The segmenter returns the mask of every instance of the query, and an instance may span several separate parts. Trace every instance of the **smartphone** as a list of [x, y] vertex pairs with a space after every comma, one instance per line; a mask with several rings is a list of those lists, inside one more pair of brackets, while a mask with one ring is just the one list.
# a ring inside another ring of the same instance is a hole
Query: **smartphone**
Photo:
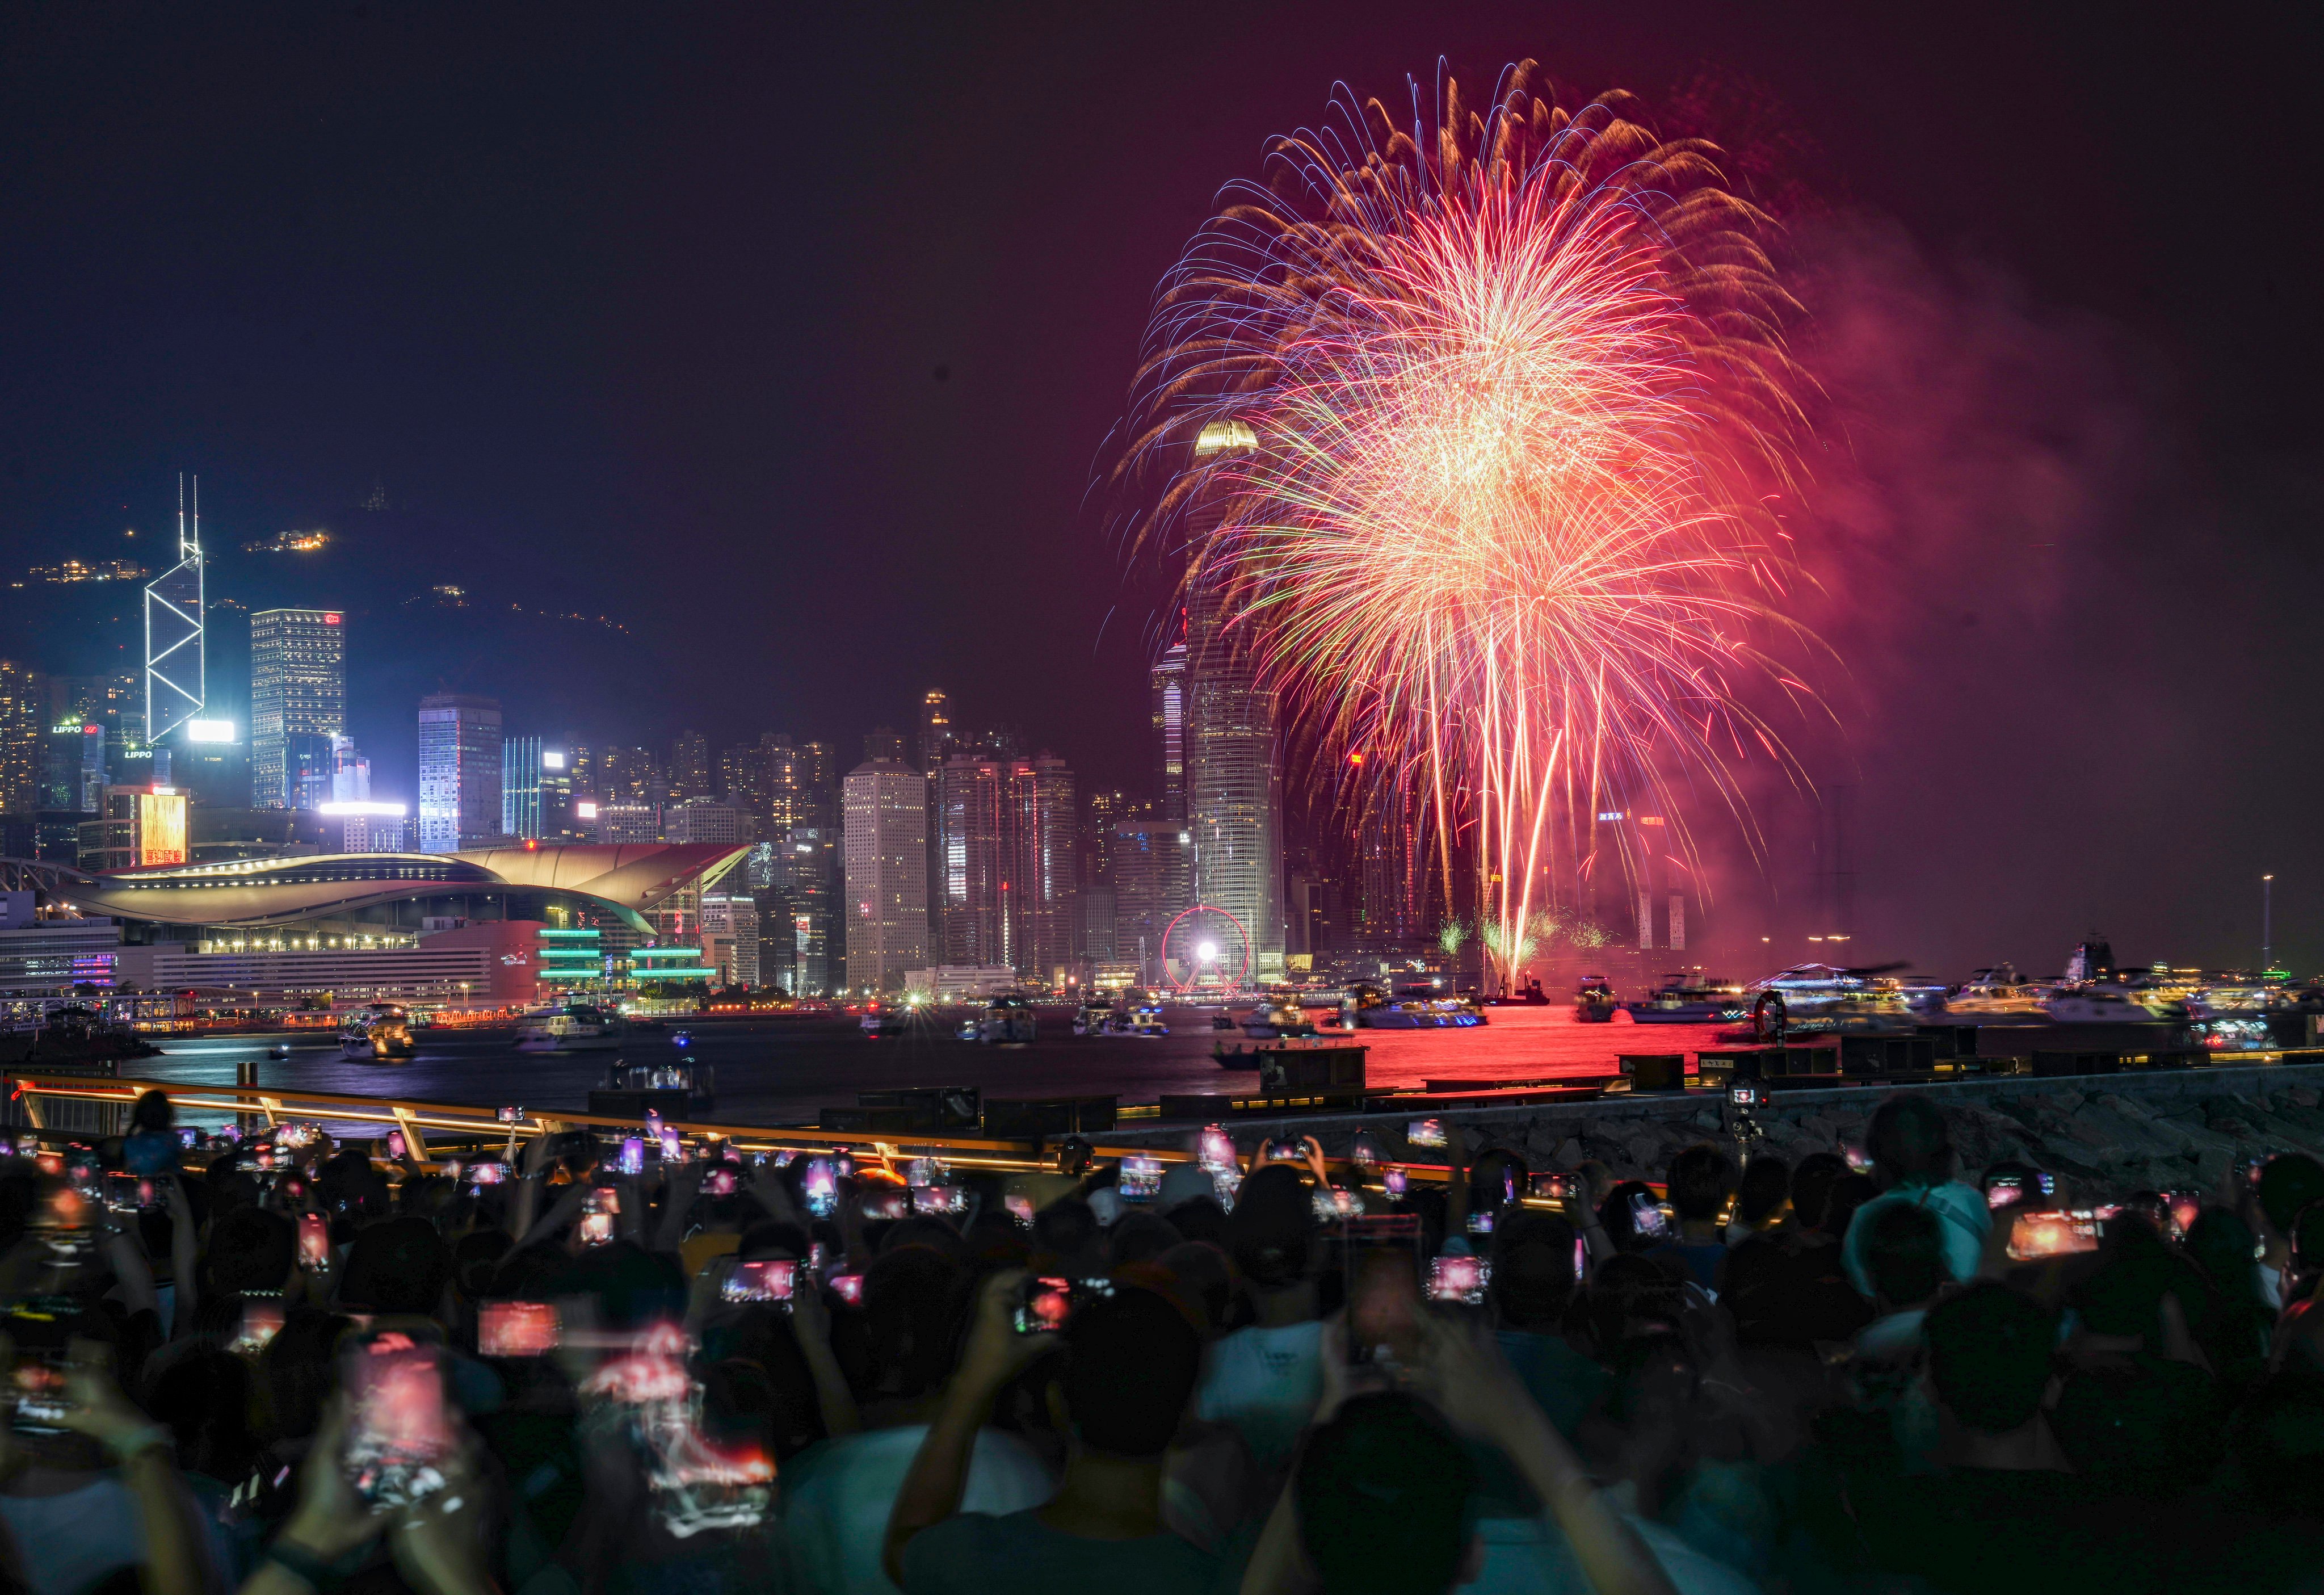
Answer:
[[705, 1189], [711, 1194], [716, 1196], [733, 1195], [737, 1187], [737, 1173], [732, 1165], [722, 1165], [712, 1169], [706, 1176]]
[[278, 1127], [275, 1139], [279, 1146], [296, 1149], [311, 1144], [319, 1133], [318, 1126], [300, 1121], [285, 1121]]
[[1239, 1166], [1240, 1163], [1231, 1137], [1222, 1125], [1213, 1124], [1205, 1127], [1200, 1133], [1198, 1139], [1198, 1159], [1207, 1168]]
[[828, 1217], [835, 1208], [837, 1197], [835, 1177], [831, 1158], [808, 1157], [802, 1181], [802, 1190], [806, 1203], [811, 1214], [817, 1217]]
[[665, 1126], [660, 1129], [659, 1136], [660, 1158], [665, 1162], [674, 1164], [684, 1161], [684, 1149], [680, 1135], [675, 1129]]
[[2015, 1205], [2024, 1200], [2026, 1194], [2020, 1176], [2014, 1175], [2000, 1175], [1993, 1177], [1985, 1193], [1989, 1210], [1997, 1211]]
[[1730, 1086], [1730, 1102], [1734, 1106], [1747, 1110], [1758, 1108], [1766, 1104], [1765, 1089], [1757, 1084], [1741, 1084]]
[[124, 1212], [149, 1211], [159, 1205], [158, 1184], [152, 1176], [114, 1171], [105, 1175], [105, 1203], [111, 1211]]
[[407, 1143], [406, 1138], [401, 1129], [389, 1130], [385, 1138], [387, 1157], [392, 1159], [401, 1160], [406, 1156]]
[[1871, 1168], [1873, 1161], [1868, 1152], [1859, 1145], [1845, 1142], [1840, 1149], [1850, 1171], [1866, 1172]]
[[798, 1266], [794, 1258], [736, 1260], [721, 1283], [720, 1298], [728, 1303], [777, 1303], [788, 1310], [792, 1299]]
[[1490, 1234], [1494, 1229], [1496, 1214], [1489, 1211], [1471, 1212], [1467, 1218], [1467, 1229], [1470, 1234]]
[[2025, 1260], [2098, 1250], [2102, 1237], [2102, 1221], [2093, 1212], [2047, 1212], [2019, 1213], [2015, 1219], [2007, 1246], [2007, 1254], [2013, 1260]]
[[1411, 1120], [1407, 1125], [1406, 1139], [1409, 1144], [1423, 1147], [1442, 1148], [1447, 1145], [1446, 1134], [1441, 1120], [1434, 1119]]
[[428, 1498], [445, 1485], [440, 1467], [455, 1445], [440, 1348], [417, 1343], [401, 1332], [386, 1332], [355, 1346], [346, 1356], [342, 1382], [349, 1396], [350, 1422], [342, 1466], [356, 1496], [370, 1506], [405, 1506]]
[[1587, 1278], [1588, 1255], [1586, 1240], [1582, 1235], [1577, 1234], [1574, 1241], [1572, 1261], [1572, 1277], [1577, 1283], [1583, 1281]]
[[1629, 1199], [1633, 1231], [1639, 1237], [1659, 1240], [1668, 1239], [1674, 1231], [1669, 1214], [1647, 1194], [1637, 1193]]
[[1034, 1222], [1035, 1209], [1032, 1198], [1028, 1195], [1019, 1194], [1010, 1194], [1004, 1196], [1004, 1205], [1012, 1217], [1021, 1225], [1029, 1228]]
[[510, 1172], [509, 1166], [503, 1162], [487, 1160], [468, 1166], [466, 1176], [471, 1184], [477, 1186], [507, 1183]]
[[554, 1303], [502, 1300], [480, 1303], [478, 1324], [478, 1354], [489, 1358], [526, 1358], [545, 1355], [561, 1344], [561, 1316]]
[[905, 1183], [915, 1187], [940, 1184], [949, 1171], [943, 1160], [932, 1157], [917, 1157], [908, 1160]]
[[2203, 1212], [2204, 1197], [2199, 1193], [2163, 1193], [2170, 1212], [2170, 1220], [2174, 1235], [2183, 1238], [2194, 1226]]
[[869, 1220], [898, 1220], [907, 1216], [910, 1204], [910, 1199], [907, 1192], [882, 1187], [865, 1192], [860, 1203], [862, 1218]]
[[610, 1243], [614, 1239], [615, 1221], [618, 1212], [618, 1197], [613, 1191], [602, 1188], [592, 1191], [584, 1200], [578, 1225], [578, 1239], [583, 1246], [592, 1246]]
[[1020, 1335], [1062, 1332], [1075, 1310], [1091, 1300], [1114, 1294], [1110, 1280], [1077, 1280], [1058, 1277], [1031, 1276], [1021, 1283], [1013, 1316], [1014, 1331]]
[[1280, 1138], [1268, 1140], [1266, 1144], [1266, 1154], [1268, 1161], [1303, 1162], [1307, 1151], [1303, 1142], [1296, 1139]]
[[309, 1212], [299, 1216], [297, 1261], [300, 1268], [309, 1271], [326, 1269], [330, 1266], [332, 1257], [327, 1222], [322, 1214]]
[[835, 1177], [852, 1177], [855, 1171], [855, 1161], [851, 1152], [844, 1149], [838, 1149], [834, 1152], [830, 1159], [830, 1166]]
[[1432, 1301], [1458, 1303], [1468, 1305], [1480, 1305], [1485, 1301], [1490, 1269], [1489, 1260], [1476, 1256], [1446, 1255], [1432, 1259], [1427, 1295]]
[[1545, 1199], [1562, 1203], [1573, 1201], [1582, 1194], [1581, 1176], [1572, 1173], [1552, 1173], [1532, 1174], [1529, 1183], [1530, 1194], [1536, 1199]]
[[1360, 1195], [1354, 1191], [1331, 1186], [1317, 1186], [1313, 1193], [1313, 1212], [1319, 1222], [1332, 1222], [1361, 1217], [1365, 1210]]
[[852, 1305], [860, 1306], [862, 1299], [863, 1277], [861, 1274], [844, 1274], [832, 1277], [828, 1283], [832, 1293], [841, 1300]]
[[69, 1432], [65, 1421], [72, 1410], [68, 1384], [68, 1366], [60, 1349], [30, 1348], [19, 1351], [13, 1368], [10, 1386], [11, 1427], [17, 1433], [32, 1435], [54, 1435]]
[[1402, 1166], [1391, 1166], [1384, 1170], [1383, 1180], [1387, 1194], [1393, 1199], [1402, 1199], [1406, 1194], [1409, 1180], [1406, 1172]]
[[641, 1176], [643, 1169], [643, 1140], [637, 1137], [627, 1137], [621, 1141], [616, 1164], [619, 1172], [629, 1176]]
[[[192, 1150], [200, 1145], [201, 1132], [197, 1127], [186, 1126], [178, 1128], [176, 1132], [182, 1149]], [[37, 1138], [33, 1138], [35, 1149], [37, 1147]]]
[[1419, 1223], [1416, 1217], [1403, 1214], [1354, 1220], [1342, 1226], [1342, 1266], [1345, 1286], [1347, 1352], [1351, 1364], [1409, 1365], [1416, 1351], [1423, 1297]]
[[244, 1297], [235, 1336], [227, 1343], [226, 1351], [253, 1358], [263, 1351], [283, 1326], [286, 1305], [278, 1297]]
[[1119, 1167], [1116, 1187], [1123, 1201], [1140, 1202], [1153, 1200], [1158, 1194], [1164, 1170], [1162, 1160], [1152, 1156], [1131, 1155], [1123, 1157]]
[[958, 1185], [942, 1184], [910, 1187], [910, 1199], [914, 1212], [952, 1215], [964, 1212], [968, 1205], [966, 1188]]
[[522, 1121], [525, 1113], [522, 1106], [508, 1105], [500, 1107], [495, 1113], [499, 1122], [514, 1124]]

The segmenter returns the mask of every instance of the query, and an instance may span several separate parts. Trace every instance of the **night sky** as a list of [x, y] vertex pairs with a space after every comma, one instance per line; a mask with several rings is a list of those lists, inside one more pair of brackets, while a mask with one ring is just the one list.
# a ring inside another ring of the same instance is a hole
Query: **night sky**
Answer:
[[[2324, 757], [2309, 713], [2319, 607], [2313, 85], [2324, 15], [2314, 8], [1850, 5], [855, 6], [441, 6], [11, 7], [0, 28], [0, 543], [7, 565], [140, 556], [165, 529], [179, 470], [201, 474], [215, 600], [334, 603], [351, 613], [353, 728], [387, 791], [409, 794], [415, 697], [441, 685], [502, 696], [512, 727], [602, 741], [786, 730], [856, 752], [872, 724], [907, 725], [923, 687], [948, 688], [962, 724], [1010, 723], [1106, 784], [1144, 784], [1143, 667], [1156, 595], [1123, 575], [1096, 489], [1153, 285], [1230, 178], [1256, 171], [1266, 136], [1318, 119], [1335, 78], [1393, 102], [1438, 60], [1480, 91], [1506, 60], [1536, 55], [1564, 85], [1700, 107], [1788, 228], [1788, 261], [1814, 314], [1798, 345], [1829, 396], [1816, 489], [1794, 526], [1821, 591], [1805, 606], [1842, 661], [1819, 677], [1839, 729], [1793, 728], [1819, 788], [1843, 788], [1859, 953], [1955, 975], [2000, 955], [2047, 972], [2092, 927], [2131, 960], [2255, 960], [2261, 872], [2276, 871], [2276, 946], [2302, 969], [2324, 965], [2324, 862], [2313, 803]], [[1814, 804], [1765, 788], [1766, 870], [1707, 812], [1719, 941], [1797, 956], [1829, 921]], [[3, 650], [66, 671], [122, 658], [134, 592], [0, 590]], [[242, 541], [319, 525], [338, 539], [323, 556], [242, 556]], [[444, 582], [469, 589], [467, 611], [409, 601]]]

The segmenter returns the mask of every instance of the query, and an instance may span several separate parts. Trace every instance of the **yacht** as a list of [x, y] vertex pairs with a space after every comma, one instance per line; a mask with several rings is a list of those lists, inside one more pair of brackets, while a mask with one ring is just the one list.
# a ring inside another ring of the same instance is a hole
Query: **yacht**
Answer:
[[2039, 1022], [2044, 1016], [2043, 1004], [2051, 993], [2051, 986], [2025, 979], [2011, 963], [2006, 962], [1973, 972], [1970, 980], [1946, 995], [1942, 1010], [1946, 1020], [1971, 1023], [2001, 1022]]
[[1094, 1001], [1083, 1003], [1071, 1022], [1072, 1033], [1077, 1036], [1101, 1036], [1106, 1034], [1114, 1019], [1117, 1010], [1109, 1004]]
[[1720, 978], [1704, 979], [1700, 970], [1675, 973], [1666, 977], [1666, 985], [1646, 999], [1624, 1004], [1635, 1023], [1714, 1023], [1740, 1021], [1748, 1011], [1740, 985]]
[[2145, 1024], [2157, 1022], [2158, 1015], [2136, 1001], [2126, 988], [2109, 982], [2055, 990], [2043, 1001], [2043, 1010], [2051, 1022], [2060, 1024]]
[[512, 1046], [522, 1053], [562, 1053], [618, 1049], [622, 1044], [628, 1028], [616, 1011], [588, 1003], [569, 1002], [523, 1017]]
[[1868, 1033], [1910, 1030], [1914, 1021], [1899, 982], [1878, 971], [1812, 963], [1793, 966], [1749, 984], [1745, 991], [1752, 1000], [1752, 1028], [1764, 1040], [1784, 1034]]
[[905, 1017], [902, 1013], [874, 1007], [863, 1013], [859, 1020], [859, 1029], [867, 1038], [876, 1038], [900, 1034], [904, 1028]]
[[377, 1061], [410, 1058], [416, 1051], [406, 1010], [395, 1005], [375, 1003], [350, 1013], [342, 1023], [339, 1035], [342, 1055], [349, 1059]]
[[1169, 1028], [1164, 1021], [1163, 1010], [1158, 1003], [1148, 1002], [1135, 1006], [1125, 1015], [1118, 1012], [1109, 1027], [1109, 1034], [1141, 1038], [1157, 1038], [1169, 1035]]

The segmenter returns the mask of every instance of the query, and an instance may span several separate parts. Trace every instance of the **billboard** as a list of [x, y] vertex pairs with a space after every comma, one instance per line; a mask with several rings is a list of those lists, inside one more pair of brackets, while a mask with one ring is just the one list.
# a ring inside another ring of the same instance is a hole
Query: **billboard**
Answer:
[[135, 866], [187, 863], [188, 798], [184, 793], [164, 790], [138, 793]]

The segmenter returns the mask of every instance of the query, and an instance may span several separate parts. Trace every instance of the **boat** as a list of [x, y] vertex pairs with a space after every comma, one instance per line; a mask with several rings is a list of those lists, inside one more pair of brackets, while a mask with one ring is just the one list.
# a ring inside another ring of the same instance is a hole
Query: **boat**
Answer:
[[1619, 1007], [1608, 977], [1602, 974], [1586, 974], [1582, 979], [1574, 998], [1574, 1018], [1576, 1021], [1589, 1023], [1609, 1022]]
[[2050, 987], [2024, 978], [2007, 961], [1973, 972], [1970, 980], [1946, 995], [1941, 1013], [1948, 1022], [1984, 1023], [1994, 1022], [2039, 1022], [2043, 1017], [2043, 1003], [2050, 994]]
[[268, 1046], [266, 1056], [270, 1060], [286, 1060], [291, 1056], [291, 1048], [288, 1041], [276, 1041]]
[[1887, 976], [1889, 967], [1853, 969], [1812, 963], [1793, 966], [1750, 983], [1752, 1034], [1760, 1041], [1776, 1040], [1787, 1035], [1888, 1033], [1910, 1030], [1915, 1022], [1898, 982]]
[[867, 1038], [875, 1038], [899, 1034], [904, 1028], [905, 1016], [900, 1013], [874, 1007], [864, 1012], [859, 1020], [859, 1029]]
[[[1006, 994], [990, 997], [982, 1014], [963, 1027], [963, 1037], [988, 1045], [1027, 1045], [1036, 1038], [1038, 1026], [1034, 1011], [1020, 995]], [[968, 1033], [971, 1025], [976, 1032], [972, 1038]]]
[[1240, 1028], [1246, 1037], [1254, 1039], [1314, 1037], [1318, 1030], [1295, 998], [1281, 998], [1268, 1001], [1245, 1015], [1240, 1022]]
[[1211, 1029], [1221, 1031], [1231, 1031], [1238, 1028], [1237, 1023], [1231, 1014], [1222, 1011], [1212, 1016], [1210, 1021]]
[[1622, 1004], [1636, 1023], [1703, 1023], [1738, 1022], [1746, 1017], [1748, 1008], [1740, 984], [1721, 979], [1703, 979], [1700, 970], [1674, 973], [1666, 977], [1666, 984], [1648, 998]]
[[1106, 1034], [1117, 1012], [1111, 1005], [1093, 1001], [1083, 1004], [1076, 1011], [1071, 1023], [1072, 1032], [1077, 1036], [1101, 1036]]
[[523, 1016], [512, 1045], [516, 1051], [526, 1053], [562, 1053], [618, 1049], [626, 1038], [628, 1027], [616, 1011], [589, 1003], [569, 1002]]
[[1157, 1038], [1169, 1035], [1168, 1026], [1164, 1021], [1162, 1008], [1159, 1003], [1138, 1004], [1125, 1013], [1117, 1010], [1106, 1034], [1138, 1038]]
[[2059, 987], [2043, 1001], [2042, 1011], [2052, 1024], [2152, 1024], [2160, 1022], [2158, 1014], [2135, 1000], [2128, 989], [2109, 982], [2074, 987]]
[[384, 1061], [412, 1058], [416, 1050], [406, 1010], [398, 1005], [375, 1003], [350, 1013], [340, 1028], [340, 1046], [343, 1056], [355, 1060]]

